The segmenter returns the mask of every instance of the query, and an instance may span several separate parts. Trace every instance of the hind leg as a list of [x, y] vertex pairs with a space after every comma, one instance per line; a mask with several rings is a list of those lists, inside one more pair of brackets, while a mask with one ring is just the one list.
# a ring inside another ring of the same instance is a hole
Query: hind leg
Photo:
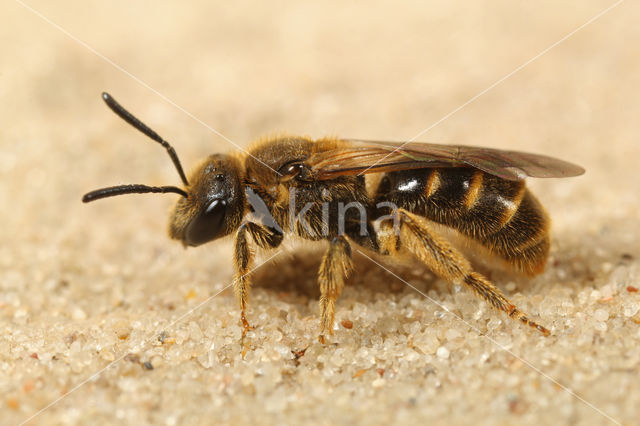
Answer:
[[439, 276], [450, 282], [462, 282], [469, 287], [478, 295], [497, 309], [507, 313], [513, 319], [518, 320], [536, 329], [546, 336], [550, 334], [549, 330], [531, 320], [504, 296], [501, 291], [482, 275], [472, 270], [470, 262], [444, 239], [430, 229], [428, 221], [421, 217], [399, 208], [398, 213], [399, 232], [394, 232], [390, 221], [382, 223], [379, 235], [379, 244], [382, 251], [392, 254], [398, 246], [404, 247], [424, 263]]

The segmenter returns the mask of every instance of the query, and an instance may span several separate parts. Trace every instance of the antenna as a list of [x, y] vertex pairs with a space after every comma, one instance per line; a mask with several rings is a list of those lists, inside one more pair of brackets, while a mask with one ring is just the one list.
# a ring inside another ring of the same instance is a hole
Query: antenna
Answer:
[[[103, 92], [102, 97], [105, 102], [110, 109], [121, 118], [138, 130], [150, 138], [159, 143], [166, 149], [184, 184], [188, 186], [189, 184], [182, 167], [176, 152], [172, 146], [155, 132], [119, 104], [110, 94]], [[159, 191], [144, 191], [147, 192], [161, 192]], [[166, 189], [170, 187], [162, 187]], [[172, 193], [176, 191], [168, 191]]]
[[176, 193], [181, 195], [186, 198], [188, 197], [187, 193], [183, 190], [174, 186], [153, 187], [139, 184], [129, 184], [103, 188], [92, 191], [83, 196], [82, 201], [86, 203], [100, 199], [119, 195], [137, 193], [135, 194], [148, 193]]

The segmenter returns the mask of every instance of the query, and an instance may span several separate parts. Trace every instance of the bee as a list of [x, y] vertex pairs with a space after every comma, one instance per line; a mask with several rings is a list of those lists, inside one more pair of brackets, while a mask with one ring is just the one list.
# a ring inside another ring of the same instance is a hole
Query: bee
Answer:
[[487, 278], [473, 269], [470, 263], [436, 228], [443, 225], [476, 242], [518, 271], [531, 275], [539, 274], [544, 268], [550, 247], [550, 219], [541, 204], [525, 185], [525, 177], [569, 177], [585, 173], [582, 167], [551, 157], [521, 152], [467, 146], [418, 143], [396, 143], [335, 138], [279, 137], [260, 141], [246, 152], [210, 155], [187, 178], [176, 153], [170, 144], [121, 106], [106, 92], [102, 98], [113, 112], [166, 149], [184, 185], [174, 186], [121, 185], [94, 190], [83, 196], [84, 202], [130, 193], [174, 193], [180, 196], [169, 218], [169, 236], [187, 247], [197, 246], [234, 234], [233, 256], [235, 268], [234, 289], [240, 310], [244, 336], [251, 326], [245, 315], [248, 304], [253, 248], [276, 249], [287, 234], [308, 240], [329, 242], [317, 273], [320, 290], [320, 342], [333, 330], [336, 302], [352, 269], [352, 245], [383, 256], [412, 255], [445, 281], [462, 283], [495, 308], [546, 335], [551, 333], [519, 309]]

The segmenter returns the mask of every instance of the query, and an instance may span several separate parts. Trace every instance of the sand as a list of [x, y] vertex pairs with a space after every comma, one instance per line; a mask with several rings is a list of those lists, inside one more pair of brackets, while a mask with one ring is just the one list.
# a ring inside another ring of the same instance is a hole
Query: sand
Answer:
[[[558, 44], [560, 40], [609, 7], [614, 1], [459, 4], [444, 2], [299, 4], [292, 2], [191, 3], [188, 7], [168, 4], [116, 2], [27, 2], [41, 17], [16, 1], [1, 4], [0, 148], [0, 423], [5, 424], [264, 424], [639, 424], [640, 415], [640, 242], [638, 180], [640, 95], [639, 4], [624, 1]], [[327, 135], [400, 141], [416, 137], [421, 141], [476, 145], [538, 152], [576, 162], [588, 170], [579, 178], [528, 181], [553, 219], [551, 255], [545, 272], [533, 279], [493, 268], [476, 255], [472, 259], [514, 302], [553, 332], [546, 338], [498, 313], [460, 286], [450, 286], [419, 265], [377, 265], [355, 250], [355, 272], [338, 303], [335, 333], [324, 346], [318, 343], [317, 271], [324, 245], [287, 242], [283, 251], [260, 254], [248, 315], [254, 325], [243, 360], [239, 314], [232, 292], [231, 242], [226, 240], [187, 251], [166, 236], [167, 218], [176, 195], [127, 196], [84, 206], [79, 199], [88, 190], [117, 183], [180, 184], [165, 152], [112, 114], [99, 99], [104, 89], [174, 144], [187, 170], [209, 154], [243, 147], [263, 136], [284, 132], [321, 137]]]

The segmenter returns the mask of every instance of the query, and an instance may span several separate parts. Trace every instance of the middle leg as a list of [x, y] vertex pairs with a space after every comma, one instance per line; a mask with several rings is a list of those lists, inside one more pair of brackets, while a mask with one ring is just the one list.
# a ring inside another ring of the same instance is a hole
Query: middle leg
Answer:
[[325, 334], [333, 334], [333, 326], [335, 315], [335, 303], [341, 292], [344, 286], [344, 279], [349, 275], [353, 268], [351, 256], [351, 248], [349, 242], [342, 236], [338, 236], [333, 239], [323, 258], [318, 274], [321, 294], [320, 300], [321, 332], [318, 340], [322, 343], [326, 342], [324, 338]]

